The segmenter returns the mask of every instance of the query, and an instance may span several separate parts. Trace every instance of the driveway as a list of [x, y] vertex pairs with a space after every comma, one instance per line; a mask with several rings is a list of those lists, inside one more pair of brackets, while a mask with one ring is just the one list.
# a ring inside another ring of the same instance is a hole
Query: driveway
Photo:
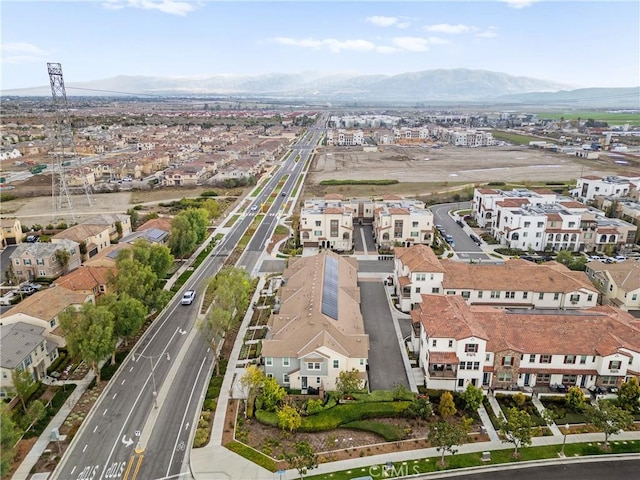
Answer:
[[369, 384], [370, 390], [391, 390], [399, 383], [408, 389], [410, 388], [405, 369], [386, 294], [381, 280], [370, 281], [364, 280], [358, 282], [361, 296], [361, 307], [364, 320], [364, 328], [369, 337], [370, 344], [369, 357]]
[[354, 249], [357, 254], [364, 254], [365, 252], [370, 255], [375, 255], [377, 251], [373, 237], [372, 225], [354, 225]]

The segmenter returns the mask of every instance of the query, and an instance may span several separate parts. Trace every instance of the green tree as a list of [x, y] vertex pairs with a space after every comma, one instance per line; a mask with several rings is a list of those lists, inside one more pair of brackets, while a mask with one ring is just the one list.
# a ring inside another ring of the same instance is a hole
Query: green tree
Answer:
[[631, 377], [627, 382], [623, 382], [618, 390], [617, 405], [621, 408], [632, 413], [636, 413], [640, 412], [640, 386], [637, 377]]
[[207, 211], [209, 218], [216, 219], [220, 217], [222, 213], [219, 202], [212, 198], [208, 198], [203, 202], [201, 207]]
[[168, 246], [174, 256], [181, 258], [183, 258], [192, 252], [195, 248], [198, 238], [197, 233], [193, 230], [189, 219], [184, 216], [178, 215], [173, 218], [171, 225], [171, 231], [168, 243]]
[[499, 428], [504, 437], [504, 442], [514, 444], [515, 449], [513, 456], [517, 458], [519, 447], [528, 446], [531, 442], [533, 423], [529, 414], [525, 410], [520, 410], [516, 407], [512, 407], [506, 411], [506, 419], [499, 419]]
[[267, 411], [275, 411], [278, 406], [282, 403], [286, 395], [286, 391], [277, 382], [275, 378], [271, 377], [265, 377], [262, 387], [262, 391], [260, 397], [262, 401], [263, 409]]
[[439, 421], [429, 430], [429, 440], [431, 445], [435, 447], [438, 452], [441, 452], [440, 465], [445, 466], [446, 464], [444, 457], [446, 452], [450, 452], [453, 456], [457, 451], [457, 447], [466, 441], [469, 428], [469, 422], [465, 420], [461, 422], [443, 421]]
[[476, 411], [480, 408], [484, 396], [483, 392], [481, 388], [476, 387], [470, 383], [465, 390], [461, 393], [461, 397], [465, 403], [465, 410], [472, 412]]
[[555, 258], [557, 262], [562, 264], [568, 268], [570, 268], [570, 266], [573, 261], [573, 256], [571, 252], [566, 250], [560, 250], [557, 254]]
[[140, 301], [150, 309], [158, 307], [158, 279], [151, 267], [140, 262], [133, 257], [133, 253], [127, 249], [123, 249], [118, 254], [116, 261], [116, 274], [112, 276], [111, 282], [118, 296], [125, 294]]
[[173, 266], [174, 259], [168, 247], [164, 245], [156, 244], [152, 244], [144, 240], [140, 239], [133, 243], [132, 252], [133, 258], [142, 264], [150, 267], [153, 272], [156, 276], [158, 280], [166, 277], [169, 270]]
[[567, 407], [573, 411], [580, 411], [584, 409], [586, 405], [586, 400], [585, 396], [580, 387], [576, 386], [569, 387], [569, 388], [565, 397], [565, 403]]
[[444, 391], [440, 398], [440, 401], [438, 407], [438, 412], [441, 417], [445, 419], [451, 417], [455, 415], [457, 411], [452, 394], [448, 391]]
[[97, 306], [91, 303], [84, 303], [80, 310], [75, 310], [70, 307], [63, 311], [59, 317], [61, 327], [69, 350], [72, 355], [78, 355], [90, 364], [95, 372], [98, 384], [100, 381], [100, 369], [98, 363], [109, 356], [114, 351], [117, 338], [114, 334], [114, 316], [108, 308], [103, 306]]
[[42, 401], [36, 400], [30, 404], [26, 413], [25, 420], [27, 427], [29, 427], [40, 420], [45, 417], [46, 413], [46, 408]]
[[279, 408], [276, 412], [278, 420], [278, 424], [282, 430], [287, 430], [290, 432], [296, 431], [300, 427], [302, 423], [301, 415], [296, 408], [290, 405], [286, 404]]
[[284, 454], [286, 462], [287, 461], [290, 468], [295, 468], [298, 472], [301, 479], [311, 470], [317, 468], [318, 464], [318, 460], [317, 455], [311, 444], [305, 441], [302, 441], [295, 443], [293, 452]]
[[359, 376], [359, 372], [354, 368], [350, 371], [341, 371], [338, 375], [336, 382], [336, 391], [342, 396], [351, 393], [358, 392], [362, 390], [363, 383]]
[[206, 209], [200, 208], [189, 208], [178, 214], [184, 216], [190, 224], [193, 231], [196, 233], [197, 243], [202, 243], [206, 239], [209, 222], [209, 213]]
[[36, 385], [33, 375], [29, 370], [15, 368], [12, 371], [12, 381], [17, 395], [20, 399], [24, 413], [27, 411], [26, 402], [35, 389]]
[[[123, 338], [125, 346], [128, 346], [128, 338], [139, 332], [145, 321], [148, 311], [147, 307], [139, 300], [129, 296], [126, 292], [120, 295], [108, 294], [100, 297], [98, 304], [107, 307], [114, 316], [114, 334], [119, 338]], [[115, 363], [115, 357], [112, 357], [112, 364]]]
[[512, 398], [516, 406], [521, 409], [524, 405], [527, 399], [527, 397], [521, 392], [519, 392], [514, 395], [513, 396]]
[[416, 397], [407, 408], [404, 413], [407, 416], [413, 418], [418, 418], [424, 420], [429, 419], [433, 414], [433, 407], [427, 395]]
[[[234, 318], [231, 312], [223, 308], [218, 305], [214, 304], [207, 314], [203, 321], [199, 325], [199, 329], [208, 343], [211, 345], [214, 352], [218, 352], [223, 344], [225, 336], [240, 322]], [[220, 361], [216, 361], [216, 375], [220, 376], [219, 365]]]
[[243, 316], [249, 305], [250, 296], [252, 289], [252, 284], [249, 274], [243, 269], [235, 267], [225, 267], [219, 271], [219, 273], [209, 281], [209, 288], [213, 293], [213, 301], [222, 308], [231, 312], [234, 316], [239, 315]]
[[[256, 365], [250, 364], [246, 369], [240, 379], [240, 384], [246, 396], [246, 399], [244, 403], [244, 415], [249, 418], [253, 417], [254, 401], [258, 391], [263, 385], [265, 376], [263, 370]], [[218, 365], [219, 361], [215, 363]]]
[[131, 208], [126, 211], [126, 214], [130, 216], [131, 226], [132, 224], [132, 228], [135, 232], [138, 222], [139, 216], [138, 212], [135, 208]]
[[0, 402], [0, 478], [7, 478], [9, 470], [16, 452], [15, 446], [22, 434], [18, 427], [13, 420], [12, 416], [8, 409], [8, 407], [4, 402]]
[[625, 429], [630, 428], [633, 424], [634, 418], [629, 412], [618, 407], [609, 401], [603, 400], [599, 400], [596, 406], [591, 405], [587, 406], [586, 413], [588, 422], [600, 430], [605, 434], [605, 442], [604, 449], [608, 451], [609, 447], [608, 440], [610, 435], [616, 434]]

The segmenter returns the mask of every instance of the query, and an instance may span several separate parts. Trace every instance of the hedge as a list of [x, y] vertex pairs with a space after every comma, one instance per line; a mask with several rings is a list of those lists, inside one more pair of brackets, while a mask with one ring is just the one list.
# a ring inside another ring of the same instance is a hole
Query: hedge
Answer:
[[258, 451], [239, 442], [232, 441], [225, 445], [225, 447], [234, 452], [260, 466], [272, 472], [276, 472], [276, 464], [274, 460]]
[[393, 425], [381, 423], [369, 420], [363, 420], [348, 423], [341, 426], [341, 428], [349, 428], [358, 430], [367, 431], [377, 434], [384, 438], [385, 441], [390, 442], [403, 440], [406, 436], [404, 431], [400, 427]]

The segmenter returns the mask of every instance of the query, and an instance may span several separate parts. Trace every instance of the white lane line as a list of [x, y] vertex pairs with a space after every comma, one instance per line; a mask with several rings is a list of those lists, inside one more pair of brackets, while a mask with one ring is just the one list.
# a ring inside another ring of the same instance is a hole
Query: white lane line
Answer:
[[96, 425], [93, 431], [93, 433], [95, 433], [98, 427], [98, 425]]
[[103, 416], [105, 416], [108, 410], [109, 409], [105, 409], [103, 413]]
[[83, 449], [82, 452], [83, 453], [85, 452], [88, 446], [88, 444], [86, 444]]

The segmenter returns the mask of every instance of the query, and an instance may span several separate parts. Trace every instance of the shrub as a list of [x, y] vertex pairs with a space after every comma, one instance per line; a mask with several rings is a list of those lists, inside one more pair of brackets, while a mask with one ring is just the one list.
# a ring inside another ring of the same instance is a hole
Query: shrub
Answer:
[[208, 190], [201, 193], [200, 196], [205, 197], [216, 197], [219, 195], [218, 192], [212, 190]]
[[232, 451], [272, 472], [276, 472], [276, 465], [274, 460], [258, 451], [239, 442], [233, 441], [224, 446]]
[[405, 431], [401, 428], [395, 425], [381, 423], [370, 420], [364, 420], [352, 422], [342, 425], [342, 427], [371, 432], [381, 436], [388, 442], [398, 441], [403, 440], [406, 436]]

